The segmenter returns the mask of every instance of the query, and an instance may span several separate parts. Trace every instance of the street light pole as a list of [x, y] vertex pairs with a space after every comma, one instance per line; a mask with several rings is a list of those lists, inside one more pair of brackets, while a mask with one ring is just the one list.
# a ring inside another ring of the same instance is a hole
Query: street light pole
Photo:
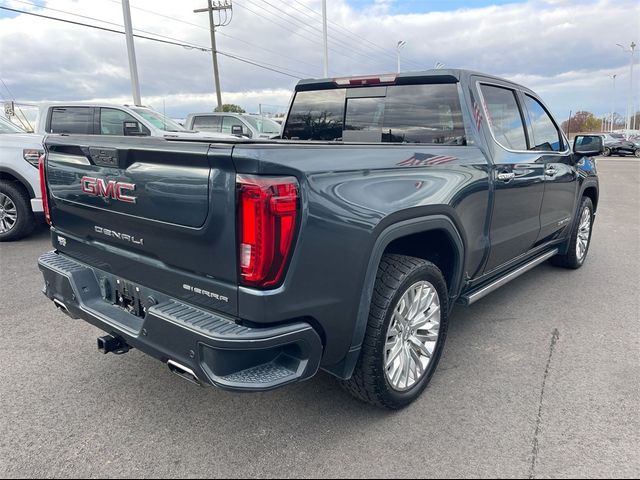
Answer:
[[625, 129], [628, 133], [631, 127], [631, 122], [633, 99], [633, 78], [634, 56], [636, 46], [635, 42], [631, 42], [629, 50], [620, 44], [616, 44], [625, 52], [630, 53], [630, 84], [628, 97], [627, 102], [627, 115]]
[[328, 70], [328, 36], [327, 17], [327, 13], [326, 0], [322, 0], [322, 7], [323, 29], [323, 39], [324, 57], [323, 66], [324, 78], [328, 78], [329, 75]]
[[131, 81], [132, 94], [135, 106], [141, 106], [141, 99], [139, 81], [137, 69], [137, 65], [131, 19], [129, 0], [122, 0], [122, 4], [124, 21], [125, 33]]
[[406, 42], [401, 40], [397, 42], [396, 48], [397, 54], [397, 72], [400, 73], [401, 69], [400, 55], [400, 51], [405, 45], [406, 47]]
[[613, 86], [611, 98], [610, 123], [610, 132], [613, 132], [614, 128], [614, 115], [615, 93], [615, 83], [617, 75], [618, 74], [614, 74], [609, 76], [611, 77], [613, 81]]

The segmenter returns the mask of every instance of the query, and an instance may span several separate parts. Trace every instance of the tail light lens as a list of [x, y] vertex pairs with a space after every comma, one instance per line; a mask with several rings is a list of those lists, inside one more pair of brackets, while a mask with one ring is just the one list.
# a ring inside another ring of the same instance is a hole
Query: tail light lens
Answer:
[[47, 189], [46, 185], [45, 170], [45, 155], [40, 155], [38, 163], [40, 184], [43, 209], [46, 221], [48, 225], [51, 225], [51, 220], [49, 207], [48, 202]]
[[297, 225], [299, 206], [299, 188], [297, 180], [293, 177], [267, 177], [244, 175], [237, 175], [237, 183], [239, 194], [238, 223], [239, 229], [239, 259], [242, 284], [263, 288], [273, 287], [279, 284], [290, 256]]
[[31, 164], [33, 166], [37, 168], [39, 167], [39, 160], [41, 156], [45, 153], [41, 150], [35, 149], [23, 149], [23, 156], [24, 160]]

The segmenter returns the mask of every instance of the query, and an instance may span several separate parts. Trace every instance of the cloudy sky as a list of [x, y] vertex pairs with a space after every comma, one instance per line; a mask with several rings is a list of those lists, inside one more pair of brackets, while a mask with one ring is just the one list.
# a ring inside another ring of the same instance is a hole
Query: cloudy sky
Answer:
[[[537, 91], [562, 120], [573, 110], [590, 110], [600, 116], [608, 112], [614, 95], [615, 111], [624, 114], [629, 86], [629, 55], [615, 44], [640, 43], [640, 3], [636, 0], [510, 0], [328, 0], [330, 76], [390, 72], [396, 69], [395, 46], [399, 39], [407, 42], [402, 52], [402, 70], [423, 70], [440, 61], [449, 67], [474, 69], [511, 78]], [[124, 35], [0, 9], [0, 80], [0, 101], [13, 97], [22, 102], [98, 100], [120, 103], [132, 102]], [[254, 112], [262, 102], [265, 110], [277, 112], [285, 109], [297, 79], [322, 75], [322, 53], [320, 0], [233, 0], [234, 12], [231, 24], [218, 30], [218, 50], [279, 71], [275, 72], [224, 55], [219, 59], [224, 103], [237, 103]], [[211, 110], [215, 102], [210, 52], [138, 38], [135, 42], [143, 102], [178, 119], [190, 112]], [[197, 47], [209, 47], [208, 16], [192, 12], [206, 5], [206, 0], [131, 0], [133, 26], [138, 34]], [[121, 31], [123, 21], [120, 0], [0, 0], [0, 6]], [[616, 89], [613, 96], [611, 74], [617, 74]]]

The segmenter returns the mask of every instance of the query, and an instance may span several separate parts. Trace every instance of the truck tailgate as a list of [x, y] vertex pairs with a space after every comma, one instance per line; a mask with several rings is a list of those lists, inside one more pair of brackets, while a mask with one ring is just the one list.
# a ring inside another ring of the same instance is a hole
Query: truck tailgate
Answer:
[[205, 143], [168, 141], [163, 139], [49, 136], [46, 140], [47, 155], [46, 172], [53, 229], [53, 241], [58, 250], [83, 262], [122, 277], [126, 281], [138, 283], [184, 300], [235, 315], [237, 311], [237, 282], [235, 220], [235, 171], [231, 158], [232, 145], [212, 145]]

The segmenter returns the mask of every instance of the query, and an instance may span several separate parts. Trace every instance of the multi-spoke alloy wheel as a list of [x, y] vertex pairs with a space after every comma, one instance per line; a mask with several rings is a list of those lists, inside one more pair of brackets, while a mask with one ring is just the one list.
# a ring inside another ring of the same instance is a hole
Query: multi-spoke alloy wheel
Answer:
[[13, 229], [16, 224], [18, 218], [18, 214], [16, 206], [12, 199], [6, 195], [0, 192], [0, 233], [6, 233]]
[[436, 369], [443, 350], [447, 332], [448, 318], [448, 291], [447, 284], [440, 268], [427, 260], [399, 254], [384, 254], [380, 263], [372, 295], [368, 322], [358, 361], [350, 379], [342, 382], [343, 386], [352, 394], [363, 401], [389, 409], [401, 409], [418, 398], [427, 386]]
[[586, 254], [590, 239], [591, 233], [591, 212], [589, 208], [584, 208], [580, 221], [577, 235], [576, 248], [576, 255], [578, 260], [581, 261], [583, 260]]
[[590, 244], [593, 226], [595, 208], [593, 202], [590, 197], [584, 196], [581, 201], [579, 209], [576, 211], [577, 220], [574, 224], [569, 237], [566, 252], [555, 256], [552, 260], [553, 263], [562, 267], [574, 269], [580, 268], [586, 260]]
[[397, 391], [405, 391], [413, 387], [421, 378], [426, 371], [435, 349], [438, 338], [440, 325], [440, 301], [437, 292], [431, 283], [424, 281], [419, 281], [408, 288], [401, 298], [394, 310], [387, 334], [384, 359], [386, 377], [390, 385]]

